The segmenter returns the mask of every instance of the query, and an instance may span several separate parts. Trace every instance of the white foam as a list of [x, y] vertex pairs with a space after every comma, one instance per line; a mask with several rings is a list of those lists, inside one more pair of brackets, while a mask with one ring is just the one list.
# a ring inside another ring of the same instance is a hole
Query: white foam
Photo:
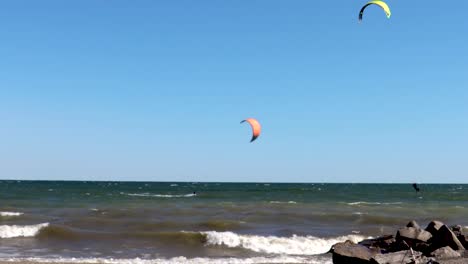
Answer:
[[294, 235], [290, 237], [262, 236], [250, 235], [241, 235], [231, 232], [223, 232], [210, 231], [206, 232], [200, 232], [206, 236], [207, 240], [206, 245], [213, 245], [226, 246], [231, 248], [238, 247], [257, 252], [275, 254], [302, 255], [313, 255], [322, 254], [328, 252], [333, 244], [350, 240], [356, 243], [366, 238], [358, 235], [353, 235], [331, 238], [320, 238], [312, 236], [298, 236]]
[[402, 204], [402, 202], [385, 203], [377, 202], [371, 202], [360, 201], [356, 202], [346, 203], [349, 205], [395, 205]]
[[20, 226], [18, 225], [0, 225], [0, 238], [5, 238], [26, 237], [33, 237], [43, 228], [47, 227], [50, 223], [41, 223], [43, 224], [31, 225]]
[[288, 202], [284, 201], [271, 201], [268, 203], [277, 204], [297, 204], [297, 202], [293, 201], [286, 201]]
[[368, 213], [357, 212], [353, 212], [352, 215], [363, 215]]
[[298, 263], [321, 264], [332, 264], [331, 259], [323, 259], [311, 257], [289, 256], [277, 256], [273, 257], [263, 257], [241, 258], [196, 258], [176, 257], [168, 259], [143, 259], [137, 258], [133, 259], [93, 258], [1, 258], [0, 261], [8, 262], [46, 263], [94, 263], [117, 264], [182, 264], [180, 263], [189, 264], [243, 264], [266, 263]]
[[17, 212], [0, 212], [0, 216], [6, 217], [19, 216], [23, 215], [25, 213]]
[[166, 194], [159, 194], [141, 193], [127, 193], [125, 194], [129, 196], [146, 197], [151, 197], [168, 198], [174, 198], [191, 197], [195, 196], [197, 195], [193, 193], [187, 194], [174, 195]]

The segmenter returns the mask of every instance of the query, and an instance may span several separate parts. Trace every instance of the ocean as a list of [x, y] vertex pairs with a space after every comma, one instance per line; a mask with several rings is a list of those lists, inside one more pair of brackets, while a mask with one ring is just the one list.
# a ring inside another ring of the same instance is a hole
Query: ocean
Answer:
[[326, 253], [333, 244], [350, 239], [356, 242], [366, 238], [387, 234], [394, 234], [396, 229], [414, 219], [424, 226], [431, 220], [436, 219], [449, 224], [459, 224], [468, 228], [468, 185], [456, 184], [421, 184], [419, 193], [415, 192], [410, 184], [333, 184], [311, 183], [298, 184], [260, 183], [136, 182], [15, 181], [0, 181], [0, 261], [18, 261], [86, 263], [231, 263], [331, 263], [331, 255]]

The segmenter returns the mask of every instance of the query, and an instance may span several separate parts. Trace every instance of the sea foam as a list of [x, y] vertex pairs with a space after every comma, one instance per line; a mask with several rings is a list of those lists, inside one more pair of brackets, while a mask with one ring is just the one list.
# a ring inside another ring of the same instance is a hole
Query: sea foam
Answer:
[[159, 194], [141, 193], [122, 193], [129, 196], [144, 197], [150, 197], [169, 198], [173, 198], [192, 197], [197, 195], [193, 193], [187, 194], [174, 195], [166, 194]]
[[242, 235], [231, 232], [223, 232], [210, 231], [206, 232], [200, 232], [206, 236], [206, 245], [213, 245], [226, 246], [232, 248], [237, 247], [247, 249], [255, 252], [275, 254], [302, 255], [313, 255], [322, 254], [328, 252], [332, 245], [343, 241], [350, 240], [356, 243], [366, 238], [358, 235], [352, 235], [330, 238], [320, 238], [312, 236], [298, 236], [294, 235], [290, 237], [262, 236], [252, 235]]
[[0, 212], [0, 216], [6, 217], [19, 216], [23, 215], [23, 213], [19, 212]]
[[33, 237], [43, 228], [47, 227], [50, 223], [41, 223], [43, 224], [31, 225], [26, 225], [22, 226], [18, 225], [0, 225], [0, 238], [5, 238], [26, 237]]
[[91, 258], [1, 258], [0, 261], [3, 261], [19, 263], [92, 263], [119, 264], [178, 264], [182, 263], [187, 264], [243, 264], [266, 263], [297, 263], [320, 264], [332, 264], [332, 260], [306, 257], [294, 256], [261, 257], [241, 258], [187, 258], [183, 256], [166, 259], [161, 258], [155, 259], [143, 259], [137, 258], [133, 259]]
[[293, 201], [269, 201], [269, 203], [274, 204], [297, 204], [297, 202]]
[[385, 203], [377, 202], [371, 202], [360, 201], [356, 202], [351, 202], [346, 204], [351, 205], [395, 205], [402, 204], [402, 202]]

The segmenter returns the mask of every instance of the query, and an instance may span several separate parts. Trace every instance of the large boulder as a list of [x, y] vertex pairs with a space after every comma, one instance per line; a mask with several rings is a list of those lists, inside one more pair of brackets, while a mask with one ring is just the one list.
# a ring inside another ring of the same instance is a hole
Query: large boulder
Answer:
[[392, 253], [384, 254], [378, 254], [372, 258], [371, 263], [374, 264], [392, 264], [415, 263], [415, 261], [419, 261], [418, 263], [422, 263], [420, 262], [424, 257], [423, 257], [421, 252], [414, 251], [408, 250], [404, 250], [406, 251], [401, 251]]
[[431, 240], [432, 234], [424, 230], [412, 227], [406, 227], [398, 230], [396, 237], [396, 241], [403, 240], [407, 242], [411, 242], [411, 244], [413, 244], [412, 242], [428, 242], [430, 238]]
[[395, 239], [393, 235], [386, 235], [377, 238], [364, 240], [358, 243], [360, 245], [366, 246], [366, 247], [371, 249], [375, 249], [383, 253], [390, 251], [396, 240]]
[[450, 228], [453, 233], [457, 236], [461, 235], [463, 232], [463, 227], [460, 225], [453, 225], [455, 226], [451, 226]]
[[455, 234], [458, 239], [462, 244], [465, 248], [468, 248], [468, 233], [467, 235], [464, 231], [464, 228], [460, 225], [456, 225], [451, 227], [450, 226], [451, 231]]
[[453, 250], [451, 247], [447, 246], [438, 249], [432, 252], [431, 253], [430, 255], [438, 259], [443, 259], [460, 258], [461, 256], [462, 255], [458, 252]]
[[457, 236], [458, 240], [461, 242], [465, 249], [468, 248], [468, 235], [466, 234], [461, 234]]
[[434, 236], [443, 225], [445, 224], [439, 221], [431, 221], [428, 225], [425, 230], [432, 234]]
[[417, 229], [421, 229], [421, 228], [418, 223], [414, 220], [410, 221], [406, 226], [407, 227], [412, 227]]
[[439, 229], [431, 240], [431, 248], [436, 249], [443, 247], [449, 246], [450, 247], [454, 250], [465, 250], [465, 248], [463, 245], [452, 231], [445, 225], [439, 228]]
[[370, 249], [364, 246], [356, 244], [348, 240], [348, 241], [341, 243], [336, 244], [332, 247], [331, 251], [333, 254], [333, 264], [369, 264], [371, 259], [377, 252]]

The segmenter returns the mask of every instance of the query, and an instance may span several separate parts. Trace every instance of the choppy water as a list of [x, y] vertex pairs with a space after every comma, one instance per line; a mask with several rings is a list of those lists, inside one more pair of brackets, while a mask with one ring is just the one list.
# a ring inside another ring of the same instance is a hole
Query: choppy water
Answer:
[[392, 233], [399, 227], [414, 219], [424, 224], [433, 219], [438, 219], [447, 223], [468, 226], [468, 185], [420, 185], [421, 193], [416, 193], [409, 184], [296, 184], [230, 183], [158, 183], [98, 182], [56, 182], [0, 181], [0, 259], [79, 262], [139, 263], [331, 263], [331, 259], [327, 252], [332, 244], [349, 239], [357, 241], [366, 237]]

